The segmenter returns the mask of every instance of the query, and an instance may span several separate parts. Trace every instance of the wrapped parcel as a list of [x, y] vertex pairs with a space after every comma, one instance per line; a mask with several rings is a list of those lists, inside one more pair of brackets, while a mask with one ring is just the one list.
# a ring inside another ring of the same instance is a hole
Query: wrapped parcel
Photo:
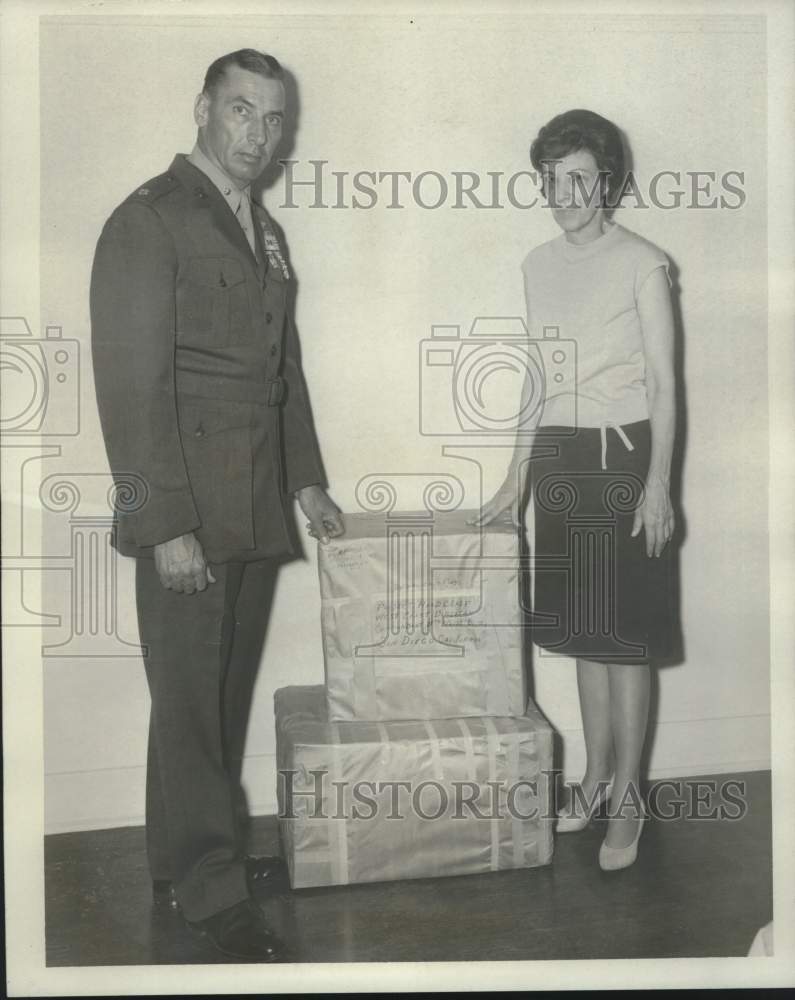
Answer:
[[531, 701], [524, 716], [381, 722], [330, 722], [323, 686], [291, 686], [275, 691], [280, 836], [293, 888], [475, 873], [546, 865], [552, 858], [552, 729]]
[[432, 515], [413, 512], [347, 515], [345, 536], [318, 547], [322, 633], [329, 715], [336, 721], [418, 719], [523, 715], [527, 695], [522, 655], [518, 531], [510, 522], [497, 521], [483, 528], [466, 524], [475, 510]]

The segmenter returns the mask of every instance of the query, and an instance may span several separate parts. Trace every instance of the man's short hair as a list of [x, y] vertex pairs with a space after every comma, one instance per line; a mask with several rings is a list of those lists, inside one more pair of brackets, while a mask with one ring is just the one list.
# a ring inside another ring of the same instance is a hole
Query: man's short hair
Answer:
[[266, 53], [251, 49], [241, 49], [218, 58], [209, 66], [206, 72], [203, 87], [203, 92], [211, 96], [215, 88], [224, 76], [229, 66], [235, 66], [260, 75], [268, 79], [282, 80], [283, 70], [276, 58]]
[[590, 110], [574, 109], [558, 115], [541, 128], [530, 148], [530, 159], [535, 169], [543, 174], [543, 166], [545, 162], [561, 160], [565, 155], [585, 149], [593, 155], [599, 169], [607, 178], [607, 201], [611, 202], [622, 189], [625, 181], [625, 167], [624, 150], [619, 130], [614, 123]]

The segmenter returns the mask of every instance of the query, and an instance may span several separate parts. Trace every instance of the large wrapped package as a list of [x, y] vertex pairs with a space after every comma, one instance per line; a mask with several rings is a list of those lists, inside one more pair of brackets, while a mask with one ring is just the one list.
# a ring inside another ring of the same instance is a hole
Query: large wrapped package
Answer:
[[519, 583], [519, 541], [517, 529], [504, 519], [481, 528], [466, 523], [475, 511], [459, 511], [432, 516], [412, 513], [346, 515], [346, 535], [318, 548], [322, 632], [329, 716], [335, 721], [444, 718], [523, 715], [527, 696], [522, 652]]
[[552, 857], [552, 729], [531, 701], [524, 716], [411, 721], [335, 723], [329, 720], [323, 686], [291, 686], [275, 691], [280, 836], [293, 888], [475, 873], [546, 865]]

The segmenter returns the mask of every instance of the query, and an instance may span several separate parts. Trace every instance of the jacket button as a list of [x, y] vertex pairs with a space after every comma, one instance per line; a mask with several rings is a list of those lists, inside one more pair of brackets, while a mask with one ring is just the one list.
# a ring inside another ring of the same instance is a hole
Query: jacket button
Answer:
[[196, 437], [203, 437], [205, 432], [204, 431], [203, 427], [199, 426], [195, 431], [194, 433]]
[[272, 320], [272, 315], [270, 312], [266, 312], [265, 316], [265, 320], [267, 324], [270, 324]]
[[271, 356], [275, 356], [277, 353], [278, 349], [276, 345], [272, 345], [269, 352]]

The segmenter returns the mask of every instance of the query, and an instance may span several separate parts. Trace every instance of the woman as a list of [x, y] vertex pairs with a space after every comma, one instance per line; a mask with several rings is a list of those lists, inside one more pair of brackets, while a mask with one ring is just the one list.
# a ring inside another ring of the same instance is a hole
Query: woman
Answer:
[[609, 219], [609, 206], [625, 182], [623, 148], [617, 126], [593, 112], [573, 109], [552, 119], [537, 135], [530, 154], [561, 235], [533, 250], [522, 263], [531, 336], [543, 340], [544, 386], [537, 401], [538, 385], [527, 375], [523, 402], [540, 410], [530, 442], [519, 437], [505, 483], [480, 514], [485, 524], [510, 507], [517, 516], [525, 469], [530, 468], [535, 516], [533, 639], [543, 650], [575, 657], [587, 760], [585, 773], [558, 822], [559, 833], [584, 829], [604, 794], [610, 795], [609, 822], [598, 860], [605, 871], [633, 864], [645, 816], [639, 793], [639, 771], [648, 715], [651, 663], [671, 654], [675, 630], [668, 544], [675, 529], [669, 490], [675, 423], [672, 314], [667, 258], [657, 247]]

